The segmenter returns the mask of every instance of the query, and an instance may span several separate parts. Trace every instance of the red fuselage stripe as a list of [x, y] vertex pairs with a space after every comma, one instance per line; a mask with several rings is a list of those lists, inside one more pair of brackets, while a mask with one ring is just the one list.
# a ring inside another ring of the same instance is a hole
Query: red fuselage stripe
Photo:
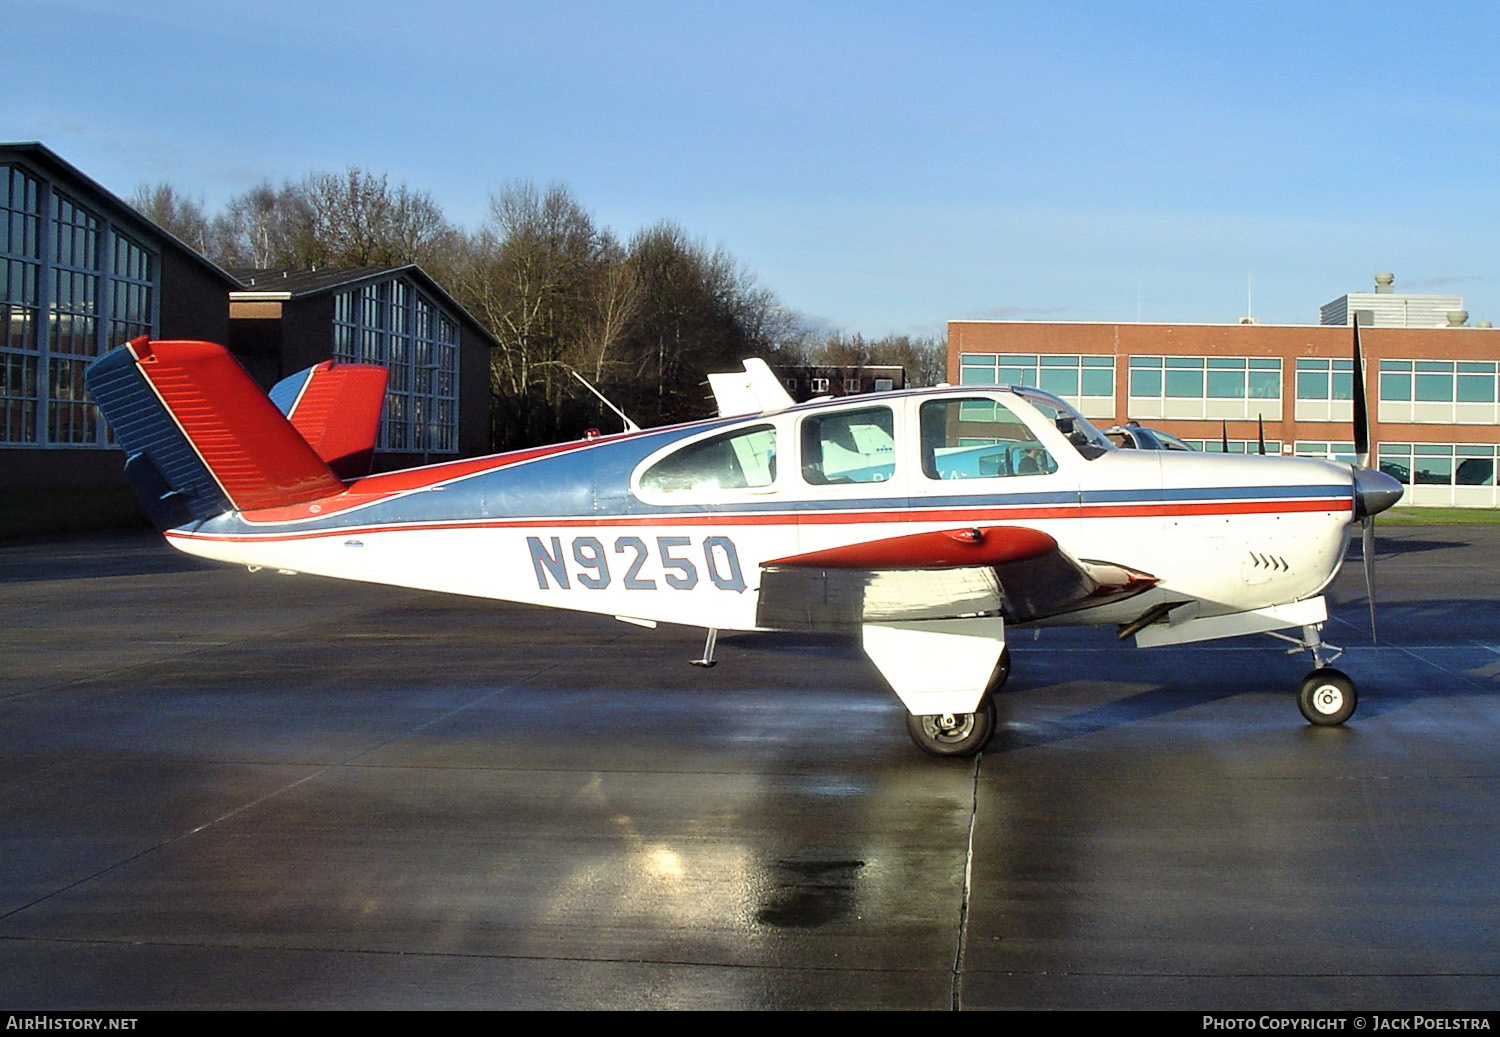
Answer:
[[275, 534], [202, 534], [168, 530], [167, 537], [228, 542], [276, 542], [343, 537], [389, 532], [471, 529], [670, 527], [691, 526], [775, 526], [949, 522], [958, 523], [1120, 518], [1287, 513], [1353, 513], [1349, 499], [1330, 498], [1319, 500], [1264, 501], [1224, 501], [1175, 504], [1135, 504], [947, 510], [907, 510], [891, 512], [788, 512], [771, 514], [705, 515], [650, 515], [605, 517], [531, 518], [507, 520], [442, 521], [344, 527]]

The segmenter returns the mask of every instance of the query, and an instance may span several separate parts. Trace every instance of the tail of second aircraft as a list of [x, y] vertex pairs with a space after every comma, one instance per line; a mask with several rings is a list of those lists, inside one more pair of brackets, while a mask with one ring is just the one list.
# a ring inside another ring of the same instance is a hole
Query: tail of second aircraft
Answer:
[[[152, 342], [143, 336], [108, 353], [90, 366], [84, 381], [126, 454], [126, 476], [154, 522], [165, 530], [224, 513], [300, 503], [341, 492], [345, 485], [330, 465], [350, 452], [349, 442], [336, 442], [322, 455], [223, 347], [206, 342], [176, 341]], [[309, 430], [325, 430], [336, 409], [316, 408], [316, 415], [302, 418]], [[369, 396], [367, 384], [358, 395]]]

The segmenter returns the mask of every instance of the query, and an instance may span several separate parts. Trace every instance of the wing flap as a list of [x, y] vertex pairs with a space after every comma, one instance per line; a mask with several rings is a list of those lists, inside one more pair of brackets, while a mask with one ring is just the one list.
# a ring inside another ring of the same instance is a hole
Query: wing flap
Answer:
[[1105, 604], [1141, 593], [1158, 582], [1152, 575], [1110, 563], [1072, 558], [1048, 533], [1026, 527], [998, 526], [934, 531], [863, 542], [772, 560], [763, 565], [756, 624], [762, 628], [807, 631], [848, 630], [869, 623], [940, 620], [1001, 615], [1009, 622], [1025, 622]]
[[756, 623], [760, 628], [812, 632], [848, 631], [872, 622], [939, 619], [999, 615], [1004, 598], [994, 571], [987, 568], [962, 568], [919, 570], [861, 570], [768, 566], [763, 568]]

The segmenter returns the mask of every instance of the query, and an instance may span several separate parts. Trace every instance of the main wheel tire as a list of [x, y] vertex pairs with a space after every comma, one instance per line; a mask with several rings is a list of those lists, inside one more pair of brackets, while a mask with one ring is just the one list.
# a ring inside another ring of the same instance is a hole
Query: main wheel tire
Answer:
[[1011, 672], [1011, 654], [1008, 647], [1004, 647], [989, 681], [986, 691], [986, 696], [996, 693], [1005, 685]]
[[1341, 671], [1328, 667], [1313, 670], [1301, 684], [1298, 695], [1298, 706], [1303, 716], [1309, 723], [1319, 726], [1334, 726], [1342, 724], [1353, 715], [1357, 707], [1357, 692], [1353, 681]]
[[975, 713], [939, 715], [907, 715], [907, 724], [909, 735], [917, 746], [931, 755], [943, 757], [970, 757], [984, 749], [993, 735], [996, 723], [996, 711], [993, 701], [986, 695]]

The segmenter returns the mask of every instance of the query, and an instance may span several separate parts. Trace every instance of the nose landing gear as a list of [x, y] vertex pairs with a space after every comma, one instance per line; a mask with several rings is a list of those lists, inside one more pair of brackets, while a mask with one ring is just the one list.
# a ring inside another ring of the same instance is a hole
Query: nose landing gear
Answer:
[[[1311, 654], [1316, 668], [1306, 676], [1299, 687], [1297, 699], [1300, 712], [1309, 723], [1318, 726], [1338, 726], [1348, 720], [1356, 711], [1358, 698], [1355, 684], [1344, 672], [1327, 665], [1343, 654], [1343, 649], [1322, 642], [1320, 623], [1302, 627], [1302, 637], [1298, 639], [1272, 634], [1296, 645], [1292, 652], [1306, 650]], [[1330, 657], [1325, 649], [1333, 652]]]
[[1298, 691], [1298, 706], [1303, 716], [1309, 723], [1319, 726], [1335, 726], [1343, 723], [1354, 714], [1357, 704], [1357, 695], [1354, 683], [1345, 673], [1331, 667], [1321, 667], [1311, 672], [1303, 681]]

